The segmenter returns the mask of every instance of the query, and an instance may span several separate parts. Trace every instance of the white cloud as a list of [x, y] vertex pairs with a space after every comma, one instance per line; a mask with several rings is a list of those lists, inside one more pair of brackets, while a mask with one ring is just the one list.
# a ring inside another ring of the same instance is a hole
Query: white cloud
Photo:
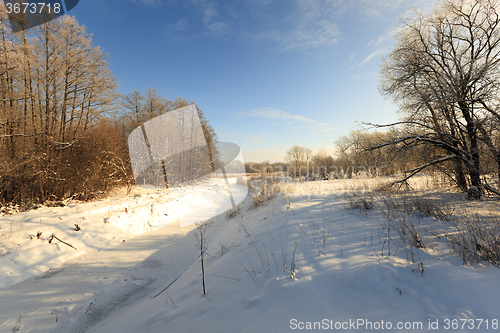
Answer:
[[305, 117], [298, 115], [290, 114], [284, 111], [274, 108], [262, 108], [251, 110], [247, 112], [241, 113], [237, 113], [238, 116], [244, 117], [263, 118], [277, 120], [281, 121], [273, 123], [273, 125], [280, 126], [288, 126], [299, 123], [301, 126], [308, 125], [311, 132], [315, 134], [319, 133], [323, 133], [333, 131], [338, 129], [331, 127], [331, 124], [325, 123], [318, 121]]
[[369, 45], [379, 45], [385, 40], [386, 40], [388, 36], [389, 38], [389, 34], [384, 34], [386, 35], [379, 36], [376, 38], [372, 40], [367, 44]]
[[223, 37], [231, 33], [230, 25], [232, 24], [229, 21], [220, 19], [221, 16], [218, 9], [220, 7], [216, 1], [196, 0], [192, 0], [186, 3], [192, 6], [200, 13], [201, 19], [207, 31], [204, 33], [214, 35], [219, 37]]
[[203, 21], [206, 23], [204, 24], [208, 24], [214, 20], [218, 15], [217, 8], [216, 10], [217, 3], [213, 2], [206, 4], [204, 9], [203, 12]]
[[[296, 9], [294, 13], [289, 19], [295, 22], [294, 29], [283, 37], [284, 49], [303, 49], [313, 47], [333, 45], [340, 39], [342, 32], [338, 27], [337, 23], [346, 15], [352, 16], [353, 20], [359, 20], [359, 24], [364, 24], [368, 20], [380, 20], [388, 15], [394, 17], [407, 11], [411, 5], [414, 8], [426, 11], [434, 6], [437, 0], [348, 0], [294, 0]], [[373, 41], [374, 45], [379, 45], [385, 41], [389, 34], [386, 34]]]
[[[202, 31], [190, 32], [197, 36], [204, 35], [219, 37], [240, 36], [260, 41], [272, 41], [280, 51], [291, 52], [311, 51], [315, 54], [321, 54], [322, 49], [330, 48], [338, 44], [343, 35], [339, 23], [348, 17], [361, 25], [366, 24], [366, 20], [374, 21], [382, 19], [388, 15], [395, 17], [411, 5], [420, 8], [437, 0], [395, 0], [391, 1], [381, 0], [292, 0], [285, 4], [279, 3], [275, 0], [247, 0], [235, 3], [228, 3], [217, 0], [189, 0], [182, 2], [175, 0], [128, 0], [135, 3], [153, 7], [165, 4], [178, 3], [196, 14], [197, 18], [202, 24]], [[378, 47], [387, 41], [388, 37], [384, 35], [373, 40], [371, 46]], [[194, 20], [190, 20], [190, 28], [195, 27]], [[281, 10], [277, 10], [278, 6], [282, 6]]]
[[184, 32], [188, 30], [190, 26], [189, 23], [188, 19], [184, 17], [177, 20], [177, 22], [165, 25], [162, 30], [162, 34], [163, 34], [165, 38], [172, 42], [185, 42], [188, 38], [181, 33], [179, 32]]
[[286, 35], [282, 41], [282, 51], [301, 51], [306, 49], [323, 47], [333, 45], [337, 43], [340, 32], [335, 23], [324, 20], [319, 22], [318, 22], [312, 27], [299, 28]]
[[173, 26], [175, 30], [181, 31], [186, 30], [189, 24], [188, 23], [188, 19], [186, 18], [181, 18], [177, 20], [177, 21]]
[[276, 29], [267, 31], [261, 35], [261, 38], [272, 40], [278, 42], [282, 51], [302, 51], [335, 45], [338, 41], [340, 36], [340, 31], [335, 21], [335, 13], [336, 1], [325, 1], [297, 0], [294, 4], [292, 12], [286, 18], [272, 23], [276, 23], [281, 27]]
[[373, 52], [362, 61], [359, 65], [359, 66], [363, 66], [366, 62], [367, 63], [376, 56], [385, 52], [386, 50], [384, 47], [383, 49], [379, 49]]
[[321, 133], [333, 131], [339, 130], [337, 128], [329, 127], [327, 128], [325, 128], [317, 131], [315, 132]]
[[209, 26], [208, 24], [208, 29], [215, 34], [221, 36], [226, 35], [230, 33], [230, 29], [228, 23], [223, 21], [215, 21], [217, 22], [212, 22]]
[[243, 113], [239, 113], [240, 116], [251, 117], [256, 117], [274, 119], [289, 120], [293, 120], [318, 126], [328, 126], [328, 124], [319, 122], [302, 116], [297, 115], [293, 115], [281, 110], [274, 108], [260, 108], [256, 109]]
[[[285, 18], [276, 18], [274, 24], [278, 24], [279, 28], [270, 29], [261, 34], [261, 38], [278, 42], [282, 51], [301, 51], [336, 45], [343, 34], [337, 23], [346, 15], [356, 15], [359, 21], [376, 20], [388, 13], [406, 10], [411, 4], [420, 7], [425, 7], [427, 3], [435, 2], [437, 0], [420, 0], [416, 3], [412, 0], [353, 0], [349, 1], [341, 0], [296, 0], [290, 3], [292, 10]], [[379, 45], [389, 37], [385, 35], [377, 38], [370, 44]], [[254, 2], [259, 0], [248, 0]]]
[[[396, 12], [407, 9], [411, 4], [418, 8], [426, 8], [437, 0], [419, 0], [416, 2], [413, 0], [354, 0], [350, 1], [340, 0], [295, 0], [292, 4], [294, 10], [283, 20], [278, 22], [280, 28], [269, 30], [260, 37], [278, 42], [282, 51], [301, 51], [336, 45], [343, 34], [338, 26], [337, 21], [341, 20], [343, 15], [348, 15], [348, 13], [356, 13], [360, 21], [373, 18], [382, 17], [389, 12]], [[380, 45], [386, 40], [388, 36], [384, 35], [372, 41], [371, 44]]]

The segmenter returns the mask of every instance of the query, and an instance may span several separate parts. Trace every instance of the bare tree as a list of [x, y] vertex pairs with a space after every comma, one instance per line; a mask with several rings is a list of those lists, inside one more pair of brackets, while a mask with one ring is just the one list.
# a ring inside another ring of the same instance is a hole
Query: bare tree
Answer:
[[311, 149], [304, 147], [295, 145], [286, 152], [285, 159], [286, 162], [292, 165], [293, 172], [293, 176], [301, 175], [301, 168], [305, 166], [306, 168], [306, 173], [308, 173], [308, 162], [310, 162], [312, 158], [312, 153]]
[[413, 18], [402, 20], [400, 29], [396, 37], [396, 44], [383, 63], [381, 92], [398, 103], [401, 109], [402, 120], [394, 124], [376, 126], [401, 126], [405, 129], [395, 140], [373, 147], [379, 148], [397, 144], [401, 150], [420, 145], [434, 148], [438, 154], [435, 158], [409, 170], [403, 181], [429, 167], [449, 164], [457, 184], [473, 198], [481, 197], [485, 188], [499, 195], [499, 191], [481, 180], [483, 162], [488, 155], [497, 162], [497, 174], [500, 175], [500, 162], [498, 132], [492, 129], [500, 127], [500, 113], [498, 109], [500, 93], [500, 18], [498, 13], [499, 3], [495, 0], [441, 0], [431, 15], [426, 17], [419, 13]]
[[207, 239], [206, 238], [205, 239], [207, 230], [213, 223], [214, 222], [209, 222], [203, 223], [199, 222], [201, 223], [197, 223], [197, 233], [195, 233], [195, 236], [197, 240], [199, 249], [200, 249], [200, 258], [202, 275], [202, 279], [203, 295], [206, 295], [205, 277], [204, 256], [207, 249], [207, 245], [206, 243]]
[[121, 104], [124, 109], [123, 116], [124, 128], [127, 135], [133, 130], [140, 125], [151, 118], [147, 118], [145, 114], [143, 105], [144, 97], [136, 88], [134, 91], [123, 96], [122, 95]]
[[168, 99], [164, 98], [158, 93], [156, 88], [148, 88], [145, 93], [144, 98], [144, 102], [143, 106], [145, 113], [147, 113], [150, 119], [169, 111], [173, 109], [173, 102]]

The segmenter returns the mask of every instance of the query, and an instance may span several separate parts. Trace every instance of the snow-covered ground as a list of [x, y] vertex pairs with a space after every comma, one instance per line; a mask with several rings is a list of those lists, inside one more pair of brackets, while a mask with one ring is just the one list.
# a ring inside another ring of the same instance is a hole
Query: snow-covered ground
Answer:
[[[180, 226], [183, 218], [193, 218], [198, 207], [216, 207], [225, 191], [204, 191], [203, 186], [184, 188], [171, 197], [159, 192], [145, 192], [61, 208], [45, 208], [0, 218], [0, 236], [5, 244], [0, 261], [0, 332], [48, 332], [285, 332], [311, 328], [343, 331], [349, 330], [413, 332], [451, 330], [455, 332], [482, 332], [499, 330], [500, 286], [500, 270], [488, 264], [478, 264], [473, 267], [463, 266], [460, 259], [451, 255], [445, 243], [436, 239], [418, 252], [420, 259], [414, 263], [407, 260], [409, 252], [397, 244], [395, 236], [389, 257], [387, 243], [382, 257], [383, 236], [380, 226], [386, 217], [376, 209], [366, 214], [346, 209], [345, 182], [335, 181], [329, 183], [311, 182], [293, 185], [264, 205], [254, 207], [251, 195], [240, 206], [239, 213], [230, 217], [224, 213], [212, 218], [206, 234], [207, 242], [205, 261], [206, 296], [203, 292], [196, 225]], [[424, 227], [439, 224], [432, 217], [413, 217]], [[49, 245], [48, 240], [52, 234], [78, 249], [74, 249], [55, 239]], [[36, 236], [37, 231], [43, 232], [40, 240]], [[82, 229], [76, 232], [75, 223]]]
[[[0, 288], [6, 287], [59, 266], [71, 259], [92, 251], [110, 249], [134, 237], [160, 228], [173, 223], [185, 226], [201, 221], [224, 212], [229, 204], [227, 191], [223, 179], [213, 179], [204, 184], [193, 187], [173, 188], [170, 193], [164, 190], [134, 188], [133, 194], [129, 196], [116, 194], [105, 200], [81, 204], [73, 204], [63, 207], [46, 207], [18, 214], [0, 217]], [[246, 189], [231, 183], [237, 203], [246, 197]], [[58, 238], [49, 243], [53, 235]], [[71, 247], [60, 242], [67, 242]]]

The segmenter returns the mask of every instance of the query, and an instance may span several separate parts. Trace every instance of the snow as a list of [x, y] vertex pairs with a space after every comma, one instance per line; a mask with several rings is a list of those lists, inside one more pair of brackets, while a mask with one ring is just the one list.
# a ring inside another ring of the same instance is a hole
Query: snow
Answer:
[[[407, 260], [408, 251], [398, 247], [394, 236], [390, 256], [381, 253], [382, 238], [380, 226], [385, 217], [377, 209], [367, 214], [346, 208], [345, 190], [353, 185], [341, 180], [326, 183], [312, 182], [290, 185], [287, 195], [280, 194], [264, 205], [254, 207], [251, 195], [239, 205], [240, 213], [230, 218], [224, 213], [210, 218], [213, 223], [208, 229], [205, 262], [206, 295], [202, 295], [200, 253], [195, 236], [198, 229], [191, 223], [181, 227], [182, 219], [192, 220], [217, 213], [225, 194], [224, 185], [215, 191], [201, 185], [179, 189], [175, 195], [143, 190], [132, 196], [117, 196], [107, 200], [61, 208], [45, 208], [4, 217], [0, 221], [1, 233], [13, 229], [8, 255], [1, 256], [0, 331], [7, 332], [17, 329], [21, 315], [20, 332], [283, 332], [312, 328], [348, 330], [354, 322], [359, 330], [387, 331], [389, 322], [397, 332], [437, 331], [429, 328], [430, 322], [441, 331], [456, 318], [459, 327], [454, 332], [465, 332], [468, 325], [474, 325], [473, 332], [491, 331], [499, 318], [500, 270], [488, 264], [464, 266], [459, 258], [453, 256], [443, 241], [433, 240], [426, 249], [419, 249], [420, 261], [413, 263]], [[438, 223], [431, 217], [414, 217], [423, 230]], [[55, 240], [50, 245], [47, 240], [52, 233], [79, 249], [73, 249]], [[43, 230], [42, 240], [28, 238], [25, 234], [35, 234]], [[197, 208], [211, 211], [198, 216]], [[292, 257], [297, 268], [291, 275]], [[404, 329], [397, 329], [397, 323], [402, 323]], [[75, 222], [82, 228], [74, 231]]]
[[[228, 193], [221, 179], [212, 179], [208, 183], [194, 187], [173, 188], [170, 194], [165, 190], [135, 188], [135, 194], [131, 197], [115, 197], [105, 200], [81, 204], [74, 204], [64, 207], [43, 208], [9, 216], [3, 216], [0, 220], [1, 251], [0, 263], [0, 288], [4, 288], [46, 271], [90, 251], [110, 249], [131, 238], [173, 223], [179, 223], [183, 226], [195, 223], [220, 214], [229, 208]], [[231, 183], [233, 195], [238, 203], [244, 199], [247, 191], [244, 187]], [[48, 241], [52, 234], [75, 247], [76, 250], [55, 240], [50, 245]], [[43, 232], [39, 240], [36, 236], [37, 232]], [[76, 231], [76, 224], [81, 230]]]

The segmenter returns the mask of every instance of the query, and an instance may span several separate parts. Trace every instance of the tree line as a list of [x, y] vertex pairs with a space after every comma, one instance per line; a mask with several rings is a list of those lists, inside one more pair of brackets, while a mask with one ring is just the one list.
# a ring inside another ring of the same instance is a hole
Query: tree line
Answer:
[[[38, 26], [30, 30], [13, 33], [3, 6], [1, 6], [0, 17], [0, 205], [34, 202], [40, 203], [68, 198], [86, 200], [105, 195], [115, 186], [133, 183], [126, 138], [129, 133], [143, 122], [158, 115], [189, 104], [185, 99], [177, 98], [173, 102], [160, 96], [155, 89], [148, 89], [143, 95], [137, 91], [124, 95], [119, 94], [117, 81], [109, 67], [106, 54], [100, 47], [93, 44], [91, 34], [71, 16], [66, 15]], [[198, 110], [205, 136], [210, 140], [216, 140], [216, 135], [202, 111]]]
[[[459, 189], [466, 193], [472, 184], [470, 179], [464, 174], [465, 187], [464, 188], [456, 174], [456, 162], [451, 159], [443, 159], [443, 150], [435, 145], [425, 144], [406, 144], [399, 139], [408, 136], [408, 129], [395, 126], [389, 126], [375, 131], [359, 130], [352, 130], [349, 135], [338, 138], [335, 142], [335, 153], [331, 155], [324, 150], [313, 153], [311, 149], [301, 146], [293, 146], [287, 150], [284, 158], [285, 162], [278, 162], [272, 163], [268, 161], [257, 163], [245, 162], [245, 169], [248, 174], [255, 174], [273, 176], [282, 175], [288, 177], [304, 177], [308, 179], [370, 178], [371, 177], [400, 175], [399, 179], [387, 184], [391, 186], [403, 183], [410, 178], [424, 171], [434, 176], [442, 176]], [[481, 156], [481, 169], [480, 173], [483, 184], [483, 188], [497, 196], [498, 188], [494, 184], [498, 184], [497, 164], [493, 155], [485, 154]], [[487, 148], [486, 144], [482, 146], [483, 150]], [[500, 140], [497, 135], [494, 140]], [[477, 193], [473, 192], [471, 197]]]
[[369, 131], [353, 130], [349, 135], [338, 138], [335, 142], [335, 154], [328, 154], [324, 148], [315, 153], [309, 148], [296, 145], [287, 150], [284, 158], [285, 162], [270, 163], [268, 160], [260, 163], [245, 163], [246, 172], [252, 174], [280, 174], [293, 177], [304, 177], [312, 179], [366, 178], [399, 174], [410, 168], [417, 166], [423, 159], [427, 159], [431, 156], [428, 151], [414, 149], [405, 151], [399, 151], [390, 146], [375, 150], [370, 149], [377, 145], [397, 137], [399, 133], [395, 130], [367, 132]]

